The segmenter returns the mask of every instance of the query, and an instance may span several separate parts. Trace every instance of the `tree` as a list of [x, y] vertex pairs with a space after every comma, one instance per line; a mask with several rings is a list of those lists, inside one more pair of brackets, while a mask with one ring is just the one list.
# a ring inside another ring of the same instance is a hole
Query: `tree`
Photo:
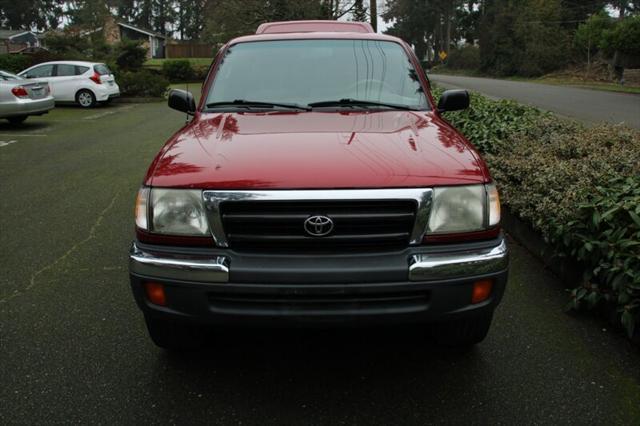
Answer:
[[203, 35], [206, 40], [212, 42], [223, 43], [236, 36], [254, 33], [259, 24], [271, 21], [310, 19], [329, 19], [328, 13], [342, 13], [343, 9], [335, 9], [337, 2], [333, 0], [330, 4], [322, 0], [208, 0], [205, 11], [206, 17]]
[[364, 0], [355, 0], [352, 12], [351, 13], [351, 21], [366, 22], [368, 21], [368, 16], [367, 9], [364, 3]]
[[0, 0], [0, 21], [3, 26], [12, 29], [27, 29], [46, 30], [59, 27], [63, 14], [63, 6], [61, 2], [56, 0]]
[[590, 69], [591, 59], [597, 52], [605, 31], [611, 29], [614, 24], [613, 20], [606, 12], [602, 11], [601, 12], [593, 15], [584, 23], [579, 25], [575, 33], [573, 41], [575, 47], [581, 52], [585, 52], [586, 56], [588, 69]]
[[602, 39], [599, 46], [605, 53], [613, 57], [611, 64], [613, 71], [613, 75], [616, 80], [622, 83], [624, 82], [624, 68], [632, 66], [640, 66], [640, 35], [640, 16], [631, 16], [619, 21], [613, 28], [603, 31]]
[[88, 28], [96, 28], [102, 25], [106, 16], [110, 14], [109, 4], [102, 0], [77, 0], [65, 2], [65, 18], [71, 25], [78, 26], [82, 26]]
[[177, 29], [180, 39], [199, 39], [204, 29], [205, 23], [205, 17], [202, 11], [206, 9], [207, 0], [178, 0], [178, 16]]

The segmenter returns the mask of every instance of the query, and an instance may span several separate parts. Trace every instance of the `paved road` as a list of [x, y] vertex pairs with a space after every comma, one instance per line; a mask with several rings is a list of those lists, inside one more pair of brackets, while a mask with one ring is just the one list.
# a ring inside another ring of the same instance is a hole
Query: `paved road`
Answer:
[[0, 424], [96, 423], [281, 424], [567, 423], [637, 424], [640, 420], [640, 356], [619, 334], [604, 329], [599, 321], [564, 314], [561, 309], [566, 301], [562, 286], [520, 247], [513, 243], [512, 276], [488, 339], [470, 354], [456, 355], [439, 350], [426, 341], [419, 329], [325, 330], [245, 330], [217, 334], [208, 350], [192, 355], [169, 356], [149, 342], [141, 316], [131, 296], [127, 279], [127, 252], [133, 231], [132, 219], [134, 194], [154, 153], [185, 118], [159, 103], [110, 107], [87, 112], [71, 108], [57, 110], [17, 131], [0, 123], [0, 141], [11, 142], [0, 146]]
[[562, 86], [484, 78], [469, 77], [429, 74], [429, 78], [440, 86], [447, 88], [462, 88], [479, 92], [495, 98], [511, 99], [522, 103], [531, 105], [588, 123], [606, 121], [616, 124], [622, 122], [632, 127], [640, 128], [640, 95], [600, 91]]

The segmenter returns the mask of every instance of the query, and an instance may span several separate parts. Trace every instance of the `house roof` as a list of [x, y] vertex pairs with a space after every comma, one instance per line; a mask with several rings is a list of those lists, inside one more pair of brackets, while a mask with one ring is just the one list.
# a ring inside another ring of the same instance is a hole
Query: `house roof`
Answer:
[[0, 39], [10, 39], [16, 36], [17, 36], [30, 33], [36, 35], [36, 34], [30, 31], [26, 30], [14, 30], [0, 29]]
[[135, 31], [154, 37], [159, 38], [166, 39], [166, 36], [163, 35], [152, 31], [150, 30], [140, 28], [125, 22], [116, 22], [117, 24], [118, 25], [129, 29]]

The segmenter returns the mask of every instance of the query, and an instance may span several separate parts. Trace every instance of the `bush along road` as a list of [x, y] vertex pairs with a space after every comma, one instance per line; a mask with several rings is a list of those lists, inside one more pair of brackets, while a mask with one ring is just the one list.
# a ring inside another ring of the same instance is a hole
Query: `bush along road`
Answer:
[[466, 135], [484, 155], [501, 192], [503, 205], [511, 212], [541, 234], [556, 256], [574, 259], [584, 268], [583, 280], [573, 284], [567, 308], [604, 313], [610, 322], [625, 329], [628, 337], [640, 345], [640, 131], [621, 126], [602, 124], [589, 127], [507, 100], [495, 101], [478, 94], [472, 94], [471, 109], [447, 114], [446, 118]]
[[481, 93], [492, 98], [509, 99], [578, 120], [589, 125], [595, 122], [604, 121], [614, 124], [622, 123], [633, 128], [640, 129], [640, 95], [634, 94], [607, 92], [573, 87], [487, 78], [429, 74], [429, 78], [438, 85], [445, 88], [466, 89]]

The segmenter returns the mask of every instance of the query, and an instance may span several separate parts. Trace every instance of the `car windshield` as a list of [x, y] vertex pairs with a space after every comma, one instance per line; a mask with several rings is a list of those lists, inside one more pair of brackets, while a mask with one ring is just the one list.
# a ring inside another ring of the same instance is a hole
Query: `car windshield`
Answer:
[[319, 40], [287, 40], [239, 43], [228, 49], [218, 70], [206, 102], [210, 109], [235, 109], [238, 105], [228, 105], [234, 101], [288, 104], [303, 106], [311, 105], [315, 108], [395, 108], [427, 110], [429, 106], [417, 73], [403, 47], [396, 42], [371, 40], [341, 40], [323, 39]]
[[22, 80], [22, 78], [14, 74], [3, 71], [0, 71], [0, 80], [4, 81], [17, 80]]

